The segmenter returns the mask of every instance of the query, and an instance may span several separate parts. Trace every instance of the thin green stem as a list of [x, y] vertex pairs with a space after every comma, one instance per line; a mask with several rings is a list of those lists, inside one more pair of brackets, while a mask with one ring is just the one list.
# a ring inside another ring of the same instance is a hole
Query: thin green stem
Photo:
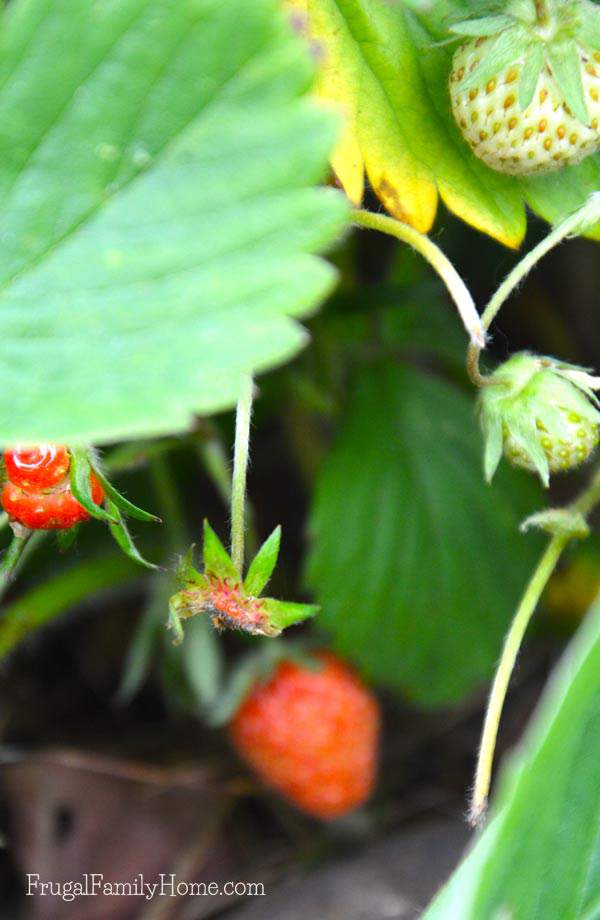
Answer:
[[187, 540], [187, 531], [180, 501], [169, 467], [169, 460], [165, 454], [161, 453], [150, 457], [150, 472], [159, 505], [161, 518], [166, 524], [169, 537], [170, 548], [176, 552], [181, 551]]
[[478, 824], [486, 810], [492, 770], [493, 758], [501, 715], [509, 683], [525, 632], [541, 596], [569, 538], [555, 536], [549, 542], [530, 580], [506, 637], [501, 657], [492, 686], [485, 718], [481, 740], [469, 817], [470, 822], [474, 825]]
[[29, 540], [32, 535], [32, 531], [22, 537], [14, 536], [13, 537], [0, 563], [0, 596], [4, 592], [13, 578], [17, 567]]
[[254, 387], [252, 379], [249, 375], [242, 380], [240, 395], [237, 404], [231, 502], [231, 554], [232, 560], [240, 575], [243, 576], [245, 535], [246, 486], [249, 455], [249, 444], [253, 394]]
[[378, 214], [364, 210], [354, 210], [353, 221], [356, 225], [388, 234], [411, 246], [432, 266], [444, 283], [458, 310], [459, 314], [473, 344], [479, 348], [485, 347], [485, 334], [472, 297], [464, 282], [451, 262], [438, 246], [426, 235], [419, 232], [409, 225], [386, 215]]
[[[469, 814], [470, 824], [478, 825], [486, 812], [495, 749], [501, 715], [509, 683], [524, 635], [543, 592], [569, 540], [569, 536], [555, 535], [550, 539], [526, 588], [507, 635], [491, 690], [483, 728]], [[569, 509], [587, 516], [600, 501], [600, 466], [585, 490], [570, 504]]]
[[[593, 193], [583, 206], [561, 222], [514, 267], [497, 289], [484, 310], [481, 319], [483, 328], [486, 334], [499, 311], [510, 295], [542, 258], [556, 246], [569, 236], [582, 231], [600, 217], [600, 193]], [[470, 378], [476, 386], [482, 386], [489, 382], [488, 378], [481, 375], [479, 369], [479, 360], [480, 348], [473, 342], [469, 349], [467, 360], [467, 368]]]

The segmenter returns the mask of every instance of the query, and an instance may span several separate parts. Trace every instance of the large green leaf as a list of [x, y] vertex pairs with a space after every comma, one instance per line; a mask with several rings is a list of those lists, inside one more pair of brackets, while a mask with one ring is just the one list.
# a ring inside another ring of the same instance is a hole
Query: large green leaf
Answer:
[[490, 676], [501, 646], [501, 640], [538, 549], [537, 539], [518, 535], [518, 522], [535, 503], [536, 489], [523, 474], [503, 475], [493, 488], [483, 483], [480, 439], [471, 402], [456, 389], [406, 367], [378, 363], [362, 369], [340, 439], [334, 447], [318, 483], [311, 527], [313, 539], [308, 575], [322, 609], [318, 622], [332, 633], [339, 651], [357, 662], [366, 674], [429, 705], [460, 698], [479, 681]]
[[392, 214], [425, 232], [430, 229], [435, 216], [438, 196], [459, 216], [509, 245], [518, 245], [526, 227], [522, 195], [513, 181], [490, 170], [473, 156], [460, 135], [449, 108], [447, 85], [450, 65], [448, 48], [438, 46], [430, 34], [421, 28], [415, 16], [397, 4], [382, 0], [286, 0], [307, 21], [312, 39], [323, 47], [317, 90], [322, 98], [337, 105], [345, 115], [346, 127], [333, 155], [332, 166], [352, 201], [361, 201], [365, 174], [379, 198]]
[[489, 4], [488, 0], [442, 0], [435, 2], [372, 0], [285, 0], [304, 19], [311, 38], [322, 48], [317, 86], [319, 96], [338, 107], [345, 117], [345, 129], [332, 157], [332, 167], [353, 203], [361, 202], [366, 177], [389, 213], [427, 232], [435, 219], [438, 197], [460, 218], [508, 245], [519, 246], [525, 231], [525, 203], [549, 221], [557, 221], [582, 205], [597, 187], [600, 176], [600, 153], [578, 166], [563, 169], [551, 176], [521, 180], [495, 172], [478, 159], [461, 136], [452, 116], [448, 88], [451, 60], [458, 43], [447, 30], [451, 22], [489, 12], [490, 7], [501, 13], [504, 3]]
[[491, 822], [462, 866], [425, 915], [426, 920], [485, 920], [503, 916], [515, 920], [597, 920], [600, 916], [600, 784], [598, 774], [600, 747], [600, 606], [596, 606], [555, 674], [538, 713], [521, 748], [505, 772]]
[[99, 441], [183, 430], [195, 414], [221, 409], [234, 403], [241, 372], [261, 370], [290, 357], [305, 341], [305, 332], [289, 318], [307, 313], [326, 294], [333, 280], [332, 269], [309, 254], [327, 244], [339, 229], [345, 208], [336, 191], [310, 188], [322, 175], [336, 129], [330, 118], [303, 99], [312, 78], [307, 55], [270, 0], [15, 0], [4, 14], [0, 44], [0, 334], [0, 442], [31, 440]]

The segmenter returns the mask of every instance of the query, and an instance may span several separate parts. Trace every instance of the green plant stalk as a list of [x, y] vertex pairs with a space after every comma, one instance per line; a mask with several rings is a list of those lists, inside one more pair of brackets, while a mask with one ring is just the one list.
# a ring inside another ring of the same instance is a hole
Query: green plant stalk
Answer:
[[150, 472], [159, 506], [161, 510], [161, 516], [167, 525], [169, 547], [175, 552], [180, 552], [187, 541], [187, 531], [179, 497], [170, 472], [168, 457], [163, 453], [152, 457], [150, 461]]
[[[526, 588], [507, 634], [499, 663], [491, 689], [482, 732], [468, 821], [474, 826], [480, 823], [486, 812], [490, 786], [494, 754], [502, 711], [511, 676], [524, 635], [543, 592], [565, 548], [570, 540], [570, 536], [556, 535], [550, 539]], [[569, 507], [573, 511], [587, 516], [600, 500], [600, 466], [596, 471], [589, 485]]]
[[469, 335], [473, 347], [480, 349], [485, 347], [485, 332], [470, 292], [454, 266], [438, 246], [426, 235], [419, 232], [409, 225], [391, 217], [359, 209], [353, 212], [353, 222], [360, 227], [377, 230], [392, 236], [412, 247], [431, 265], [444, 283], [457, 308], [463, 324]]
[[528, 625], [544, 590], [569, 539], [555, 536], [549, 542], [528, 584], [506, 637], [500, 661], [492, 684], [481, 739], [472, 797], [469, 812], [469, 822], [475, 826], [479, 824], [486, 810], [491, 779], [493, 760], [501, 715], [510, 680], [521, 644]]
[[5, 552], [0, 565], [0, 597], [4, 594], [15, 574], [20, 561], [33, 532], [29, 532], [24, 537], [13, 536], [11, 542]]
[[252, 377], [247, 376], [242, 381], [236, 412], [234, 457], [231, 499], [231, 554], [232, 560], [241, 577], [243, 577], [245, 534], [246, 491], [247, 473], [249, 458], [249, 444], [253, 394], [254, 386]]
[[231, 494], [232, 488], [229, 461], [223, 445], [219, 437], [215, 433], [211, 433], [207, 436], [202, 436], [197, 443], [197, 449], [202, 465], [223, 502], [228, 506], [231, 501]]
[[[485, 335], [496, 317], [499, 311], [510, 295], [542, 258], [570, 235], [580, 231], [600, 217], [600, 194], [594, 193], [583, 206], [558, 224], [542, 241], [523, 257], [507, 276], [497, 289], [484, 310], [481, 319]], [[467, 359], [467, 369], [472, 382], [479, 387], [489, 383], [489, 379], [479, 373], [479, 357], [481, 349], [473, 341], [469, 347]]]

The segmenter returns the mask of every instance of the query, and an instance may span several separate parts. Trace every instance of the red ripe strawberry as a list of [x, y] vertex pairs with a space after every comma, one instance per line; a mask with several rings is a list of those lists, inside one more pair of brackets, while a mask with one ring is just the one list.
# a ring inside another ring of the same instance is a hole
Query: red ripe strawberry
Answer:
[[10, 482], [26, 491], [35, 491], [51, 489], [60, 484], [69, 470], [70, 462], [69, 454], [65, 446], [50, 444], [41, 444], [29, 447], [18, 446], [5, 451], [5, 463], [7, 476]]
[[237, 751], [263, 780], [302, 810], [322, 819], [330, 819], [346, 814], [364, 803], [371, 794], [376, 777], [380, 716], [377, 701], [353, 672], [331, 654], [323, 652], [317, 656], [319, 666], [315, 669], [287, 660], [281, 663], [267, 682], [256, 685], [239, 709], [229, 726], [230, 737]]
[[[57, 530], [68, 529], [90, 517], [88, 513], [73, 496], [69, 485], [51, 492], [28, 492], [9, 481], [2, 490], [1, 503], [11, 520], [26, 528], [34, 530]], [[104, 498], [103, 489], [92, 472], [90, 479], [93, 500], [99, 506]]]

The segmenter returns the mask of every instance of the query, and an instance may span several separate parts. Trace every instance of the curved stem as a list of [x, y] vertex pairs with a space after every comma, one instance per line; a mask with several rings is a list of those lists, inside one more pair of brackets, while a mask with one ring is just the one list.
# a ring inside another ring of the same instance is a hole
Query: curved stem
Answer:
[[[595, 192], [588, 199], [583, 206], [562, 221], [514, 267], [497, 289], [484, 310], [481, 319], [483, 328], [486, 333], [501, 308], [510, 295], [541, 259], [557, 245], [570, 235], [583, 230], [600, 218], [600, 194]], [[472, 345], [469, 350], [467, 369], [471, 379], [478, 387], [488, 382], [479, 372], [479, 357], [480, 349]]]
[[479, 348], [485, 347], [485, 335], [481, 320], [477, 312], [473, 299], [464, 282], [451, 262], [438, 246], [426, 235], [419, 232], [409, 225], [386, 215], [378, 214], [364, 210], [354, 210], [353, 221], [356, 225], [388, 234], [411, 246], [432, 266], [444, 283], [458, 310], [459, 314], [473, 344]]
[[231, 501], [231, 554], [232, 560], [240, 575], [243, 576], [245, 529], [246, 484], [249, 455], [249, 442], [253, 392], [254, 387], [252, 379], [249, 375], [242, 380], [241, 390], [237, 405]]
[[568, 537], [555, 536], [549, 542], [529, 582], [506, 637], [500, 661], [495, 676], [489, 698], [482, 734], [469, 816], [470, 824], [477, 825], [485, 813], [490, 785], [494, 752], [501, 715], [509, 683], [525, 632], [542, 594], [568, 541]]
[[[472, 825], [478, 825], [486, 812], [495, 749], [501, 715], [509, 683], [525, 632], [542, 594], [570, 538], [563, 535], [555, 535], [550, 540], [526, 588], [507, 635], [490, 694], [481, 739], [473, 791], [469, 813], [469, 820]], [[570, 510], [587, 516], [600, 501], [600, 467], [598, 467], [586, 489], [568, 506]]]

